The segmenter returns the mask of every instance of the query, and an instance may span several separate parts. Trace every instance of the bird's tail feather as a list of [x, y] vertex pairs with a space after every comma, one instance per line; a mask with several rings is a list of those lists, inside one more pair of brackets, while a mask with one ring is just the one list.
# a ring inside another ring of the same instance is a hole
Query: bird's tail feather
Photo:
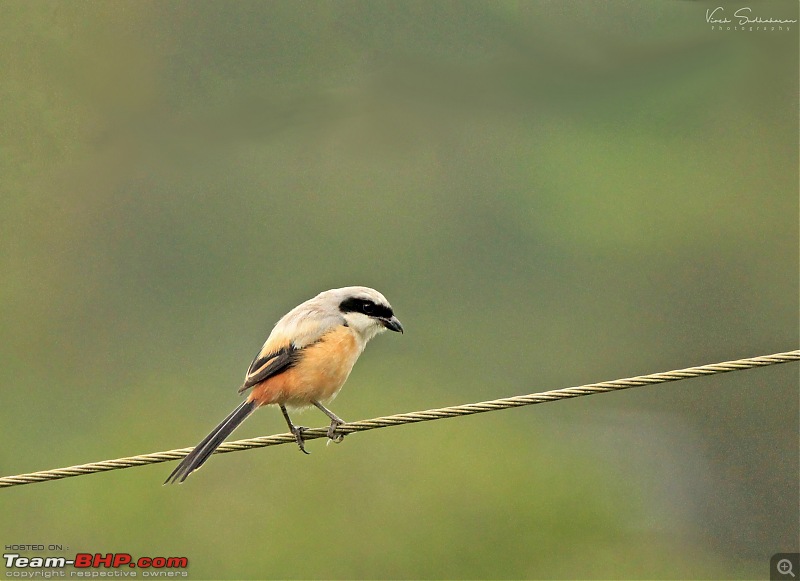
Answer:
[[257, 404], [252, 401], [245, 401], [232, 412], [184, 458], [167, 479], [164, 484], [179, 482], [183, 482], [193, 471], [197, 470], [224, 441], [256, 408]]

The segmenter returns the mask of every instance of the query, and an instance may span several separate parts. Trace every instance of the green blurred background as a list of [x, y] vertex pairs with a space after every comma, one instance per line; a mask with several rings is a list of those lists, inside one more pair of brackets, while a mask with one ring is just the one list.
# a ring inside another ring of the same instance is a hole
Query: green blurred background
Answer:
[[[373, 286], [388, 296], [407, 331], [373, 341], [332, 409], [349, 420], [538, 391], [798, 348], [798, 25], [788, 31], [712, 31], [702, 1], [642, 2], [0, 2], [0, 269], [1, 421], [0, 476], [193, 445], [236, 405], [244, 371], [274, 322], [291, 307], [324, 289], [355, 284]], [[290, 445], [216, 457], [181, 487], [161, 487], [174, 463], [0, 490], [0, 543], [63, 543], [67, 555], [82, 551], [189, 557], [191, 578], [767, 578], [770, 554], [798, 549], [798, 368], [786, 365], [509, 411], [353, 435], [337, 446], [312, 441], [307, 458]], [[286, 431], [281, 415], [272, 409], [259, 412], [234, 435], [247, 437]], [[763, 17], [798, 18], [796, 1], [754, 4]], [[304, 425], [325, 425], [324, 416], [313, 410], [298, 417]]]

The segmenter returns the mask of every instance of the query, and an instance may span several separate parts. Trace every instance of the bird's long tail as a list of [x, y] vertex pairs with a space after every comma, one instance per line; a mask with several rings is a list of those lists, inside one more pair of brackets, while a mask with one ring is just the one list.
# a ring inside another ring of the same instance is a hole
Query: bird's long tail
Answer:
[[164, 484], [182, 482], [194, 471], [201, 467], [210, 456], [239, 425], [258, 407], [254, 401], [245, 401], [232, 412], [184, 458], [167, 479]]

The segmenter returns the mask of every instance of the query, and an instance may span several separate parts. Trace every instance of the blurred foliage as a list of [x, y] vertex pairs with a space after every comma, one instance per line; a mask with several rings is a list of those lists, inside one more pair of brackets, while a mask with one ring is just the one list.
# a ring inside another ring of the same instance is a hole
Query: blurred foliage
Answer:
[[[373, 285], [389, 297], [408, 332], [373, 341], [332, 409], [352, 419], [510, 395], [797, 348], [798, 333], [798, 31], [710, 31], [704, 2], [29, 2], [2, 0], [0, 24], [0, 340], [3, 351], [0, 472], [5, 475], [192, 445], [235, 405], [242, 373], [274, 322], [290, 307], [326, 288], [355, 284]], [[181, 487], [160, 487], [171, 467], [162, 465], [6, 490], [0, 493], [3, 543], [59, 543], [77, 551], [189, 557], [191, 578], [765, 578], [771, 553], [798, 549], [798, 382], [795, 364], [532, 408], [351, 436], [340, 447], [310, 443], [310, 458], [287, 446], [218, 457]], [[243, 437], [284, 431], [280, 413], [261, 411], [235, 434]], [[797, 2], [758, 2], [759, 15], [797, 19]], [[323, 425], [321, 414], [307, 412], [303, 424]]]

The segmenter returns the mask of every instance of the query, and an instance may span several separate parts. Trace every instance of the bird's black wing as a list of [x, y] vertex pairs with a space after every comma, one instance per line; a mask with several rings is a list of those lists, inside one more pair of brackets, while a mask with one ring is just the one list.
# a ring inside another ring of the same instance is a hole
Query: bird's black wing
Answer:
[[257, 384], [271, 377], [273, 377], [290, 369], [296, 365], [300, 358], [302, 353], [302, 349], [297, 349], [291, 343], [289, 345], [275, 352], [267, 354], [262, 356], [258, 354], [249, 367], [244, 384], [238, 391], [242, 393]]

